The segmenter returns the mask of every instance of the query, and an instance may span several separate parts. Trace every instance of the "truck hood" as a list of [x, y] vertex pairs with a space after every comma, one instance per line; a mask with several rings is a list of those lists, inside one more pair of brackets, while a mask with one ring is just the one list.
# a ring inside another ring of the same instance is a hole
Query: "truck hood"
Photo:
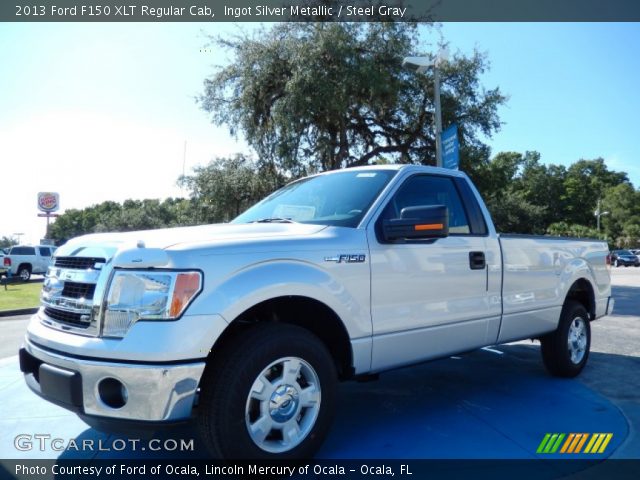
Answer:
[[231, 243], [255, 242], [262, 239], [266, 240], [281, 237], [302, 237], [315, 234], [328, 227], [321, 225], [291, 223], [252, 223], [248, 224], [217, 224], [131, 232], [91, 234], [72, 239], [56, 251], [56, 256], [74, 256], [97, 257], [108, 259], [112, 258], [118, 251], [142, 247], [150, 249], [188, 249], [190, 245], [201, 247], [205, 245], [213, 246], [217, 244]]

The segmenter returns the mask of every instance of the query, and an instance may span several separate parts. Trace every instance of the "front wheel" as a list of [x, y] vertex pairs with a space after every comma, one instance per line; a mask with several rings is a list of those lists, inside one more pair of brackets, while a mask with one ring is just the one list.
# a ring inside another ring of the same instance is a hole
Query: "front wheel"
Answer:
[[555, 376], [570, 378], [577, 376], [585, 366], [589, 355], [591, 337], [590, 324], [587, 312], [582, 304], [572, 300], [568, 300], [563, 307], [557, 330], [541, 338], [541, 351], [544, 365], [551, 374]]
[[619, 265], [619, 261], [616, 259], [614, 262], [614, 266], [617, 267], [621, 266]]
[[201, 400], [198, 409], [200, 433], [205, 443], [213, 455], [225, 458], [287, 459], [309, 458], [317, 451], [325, 437], [333, 417], [337, 376], [333, 360], [323, 343], [313, 334], [297, 326], [280, 324], [257, 324], [228, 347], [218, 352], [219, 356], [206, 368], [201, 384]]

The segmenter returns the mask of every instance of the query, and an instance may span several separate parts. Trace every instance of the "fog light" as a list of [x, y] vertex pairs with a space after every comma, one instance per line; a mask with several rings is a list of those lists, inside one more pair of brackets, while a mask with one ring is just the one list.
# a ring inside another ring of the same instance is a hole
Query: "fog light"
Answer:
[[105, 378], [98, 383], [98, 393], [101, 401], [108, 406], [115, 409], [121, 408], [128, 402], [128, 392], [124, 384], [115, 378]]

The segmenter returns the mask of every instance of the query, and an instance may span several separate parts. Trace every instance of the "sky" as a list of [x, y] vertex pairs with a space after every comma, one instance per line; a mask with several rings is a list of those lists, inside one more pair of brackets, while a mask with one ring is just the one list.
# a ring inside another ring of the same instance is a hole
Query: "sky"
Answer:
[[[159, 198], [188, 195], [175, 184], [179, 175], [216, 157], [250, 150], [242, 140], [230, 137], [227, 127], [215, 127], [195, 102], [206, 77], [230, 60], [226, 53], [208, 45], [207, 34], [226, 36], [255, 28], [257, 24], [207, 23], [84, 24], [44, 23], [5, 24], [0, 26], [0, 236], [18, 236], [22, 243], [36, 243], [44, 236], [46, 219], [37, 217], [37, 191], [59, 191], [61, 209], [82, 208], [107, 200]], [[640, 76], [640, 24], [446, 23], [440, 29], [452, 52], [470, 53], [474, 48], [487, 53], [491, 67], [480, 79], [485, 88], [499, 87], [510, 99], [498, 112], [504, 125], [488, 142], [493, 152], [539, 150], [545, 163], [569, 164], [579, 159], [604, 158], [611, 169], [627, 171], [634, 185], [640, 186], [640, 147], [637, 122], [640, 100], [637, 87]], [[425, 42], [439, 35], [424, 29]]]

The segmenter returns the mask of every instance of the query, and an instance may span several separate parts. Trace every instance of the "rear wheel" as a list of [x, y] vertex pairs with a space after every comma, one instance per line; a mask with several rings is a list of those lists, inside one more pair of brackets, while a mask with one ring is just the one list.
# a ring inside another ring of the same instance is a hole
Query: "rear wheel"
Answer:
[[278, 324], [258, 324], [225, 349], [217, 352], [219, 356], [206, 368], [201, 384], [201, 400], [198, 410], [200, 431], [206, 445], [213, 455], [228, 458], [286, 459], [311, 457], [321, 445], [333, 418], [335, 389], [337, 381], [336, 367], [324, 344], [311, 333], [297, 326]]
[[21, 265], [18, 270], [18, 275], [22, 281], [26, 281], [25, 282], [29, 280], [31, 276], [31, 270], [28, 266], [24, 265]]
[[580, 303], [569, 299], [563, 307], [558, 328], [555, 332], [548, 334], [541, 338], [541, 351], [544, 364], [548, 371], [555, 376], [571, 378], [577, 376], [582, 370], [586, 364], [589, 354], [591, 337], [590, 324], [586, 308]]

